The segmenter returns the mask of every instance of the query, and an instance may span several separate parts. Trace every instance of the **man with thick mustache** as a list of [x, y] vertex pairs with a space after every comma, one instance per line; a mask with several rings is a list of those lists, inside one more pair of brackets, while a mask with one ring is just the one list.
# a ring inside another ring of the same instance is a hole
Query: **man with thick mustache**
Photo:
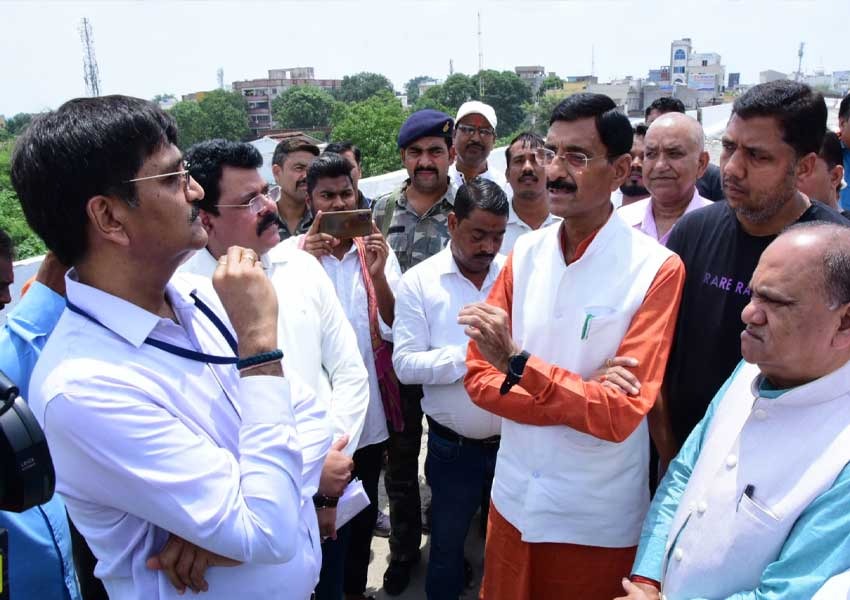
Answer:
[[621, 208], [620, 215], [628, 223], [665, 245], [674, 225], [684, 214], [711, 204], [711, 201], [700, 196], [696, 188], [696, 182], [708, 163], [709, 157], [704, 148], [704, 137], [701, 125], [694, 118], [678, 113], [669, 113], [658, 118], [649, 129], [645, 138], [643, 169], [643, 179], [653, 196]]
[[612, 196], [612, 201], [621, 207], [629, 205], [649, 197], [650, 193], [645, 185], [643, 177], [644, 155], [644, 142], [648, 127], [643, 124], [639, 124], [634, 127], [634, 136], [632, 148], [630, 152], [632, 159], [630, 174], [624, 183]]
[[[449, 240], [448, 216], [453, 210], [455, 190], [448, 176], [449, 167], [455, 156], [452, 140], [453, 120], [446, 114], [435, 110], [427, 109], [413, 113], [400, 128], [398, 141], [402, 162], [409, 176], [400, 188], [375, 200], [372, 207], [374, 220], [397, 257], [402, 272], [443, 250]], [[421, 407], [422, 385], [401, 385], [401, 394], [404, 426], [402, 431], [391, 431], [387, 448], [388, 460], [385, 481], [390, 508], [391, 530], [390, 540], [391, 560], [384, 576], [384, 590], [391, 595], [398, 595], [408, 586], [412, 566], [419, 561], [422, 526], [418, 476], [418, 460], [421, 444], [423, 413]]]
[[[649, 451], [646, 417], [655, 400], [663, 378], [685, 275], [681, 260], [663, 246], [626, 224], [614, 209], [609, 196], [628, 177], [633, 128], [608, 96], [584, 93], [566, 98], [553, 112], [543, 154], [552, 211], [564, 222], [519, 237], [486, 302], [465, 307], [458, 317], [470, 339], [465, 386], [473, 403], [503, 418], [488, 527], [482, 596], [485, 600], [578, 598], [608, 600], [618, 593], [620, 577], [628, 575], [649, 501], [648, 477]], [[626, 386], [628, 393], [608, 380], [593, 380], [595, 372], [618, 356], [634, 357], [640, 386]]]
[[493, 181], [504, 189], [506, 182], [502, 174], [488, 168], [488, 159], [496, 140], [497, 115], [492, 106], [479, 101], [469, 101], [461, 105], [455, 118], [455, 126], [453, 140], [456, 156], [455, 162], [449, 169], [449, 176], [455, 188], [474, 178], [479, 177]]
[[306, 233], [313, 221], [313, 216], [307, 205], [306, 176], [308, 167], [319, 154], [319, 148], [301, 136], [282, 140], [275, 149], [272, 159], [272, 170], [273, 176], [281, 191], [277, 204], [278, 212], [282, 217], [279, 226], [280, 239], [284, 240], [291, 236]]
[[[369, 398], [369, 388], [366, 370], [358, 352], [355, 334], [339, 302], [332, 284], [315, 260], [295, 248], [279, 242], [278, 233], [279, 219], [275, 202], [280, 196], [280, 188], [264, 181], [258, 170], [262, 163], [260, 152], [250, 144], [211, 139], [192, 146], [186, 153], [190, 173], [205, 190], [205, 197], [198, 202], [201, 220], [208, 237], [207, 245], [181, 266], [180, 271], [210, 277], [229, 246], [238, 245], [254, 251], [275, 288], [280, 308], [278, 315], [278, 334], [286, 366], [314, 389], [328, 411], [328, 425], [333, 431], [336, 440], [324, 463], [318, 495], [339, 498], [353, 468], [352, 456], [357, 447], [364, 425]], [[333, 510], [319, 512], [322, 529]]]
[[512, 194], [509, 206], [509, 217], [500, 252], [505, 255], [510, 252], [519, 236], [531, 231], [559, 222], [561, 219], [550, 212], [543, 155], [544, 140], [533, 132], [523, 132], [514, 138], [506, 149], [506, 175]]
[[819, 202], [811, 201], [797, 190], [797, 181], [808, 176], [814, 168], [826, 129], [827, 109], [822, 95], [800, 82], [777, 81], [755, 86], [736, 100], [722, 140], [723, 149], [720, 160], [726, 202], [719, 202], [684, 216], [672, 231], [667, 246], [682, 258], [687, 274], [677, 328], [662, 398], [657, 409], [663, 417], [665, 433], [654, 438], [663, 464], [671, 460], [692, 430], [703, 417], [714, 395], [741, 359], [740, 334], [743, 328], [739, 316], [751, 297], [750, 281], [761, 254], [783, 229], [794, 223], [818, 220], [847, 224], [845, 219]]

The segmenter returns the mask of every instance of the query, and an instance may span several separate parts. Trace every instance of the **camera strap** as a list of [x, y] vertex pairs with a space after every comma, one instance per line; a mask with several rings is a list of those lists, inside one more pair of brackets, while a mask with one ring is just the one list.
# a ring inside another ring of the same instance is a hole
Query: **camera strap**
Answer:
[[[180, 347], [148, 336], [143, 342], [168, 353], [191, 360], [211, 364], [236, 364], [238, 360], [238, 348], [236, 340], [224, 324], [212, 310], [192, 292], [191, 296], [196, 306], [220, 332], [234, 352], [234, 356], [230, 357], [212, 355]], [[66, 305], [69, 310], [83, 317], [104, 328], [109, 329], [89, 313], [74, 304], [66, 298]]]

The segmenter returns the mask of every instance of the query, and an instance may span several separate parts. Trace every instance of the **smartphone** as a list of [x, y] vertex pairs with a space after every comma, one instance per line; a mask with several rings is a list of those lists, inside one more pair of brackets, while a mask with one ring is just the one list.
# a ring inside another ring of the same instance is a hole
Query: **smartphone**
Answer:
[[340, 239], [349, 239], [355, 237], [367, 236], [372, 233], [372, 219], [371, 210], [367, 209], [344, 211], [322, 213], [319, 225], [319, 232], [329, 234]]

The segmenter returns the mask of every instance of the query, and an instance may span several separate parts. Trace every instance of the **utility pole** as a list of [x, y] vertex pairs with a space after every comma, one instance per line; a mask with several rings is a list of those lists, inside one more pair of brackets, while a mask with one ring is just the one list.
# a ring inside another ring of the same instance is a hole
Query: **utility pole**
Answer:
[[477, 12], [478, 31], [477, 35], [478, 41], [479, 77], [479, 98], [483, 98], [483, 80], [481, 76], [484, 69], [483, 49], [482, 38], [481, 18], [480, 11]]
[[591, 76], [595, 76], [595, 45], [592, 45], [591, 66]]
[[453, 59], [450, 59], [449, 62], [449, 76], [453, 75], [454, 74], [453, 63]]
[[801, 70], [802, 61], [804, 53], [804, 47], [805, 43], [801, 41], [798, 53], [798, 66], [797, 71], [795, 77], [795, 81], [799, 81], [802, 75]]
[[93, 35], [90, 21], [86, 18], [82, 18], [79, 28], [80, 35], [83, 46], [84, 70], [84, 78], [87, 96], [96, 97], [100, 96], [100, 82], [99, 71], [95, 56]]

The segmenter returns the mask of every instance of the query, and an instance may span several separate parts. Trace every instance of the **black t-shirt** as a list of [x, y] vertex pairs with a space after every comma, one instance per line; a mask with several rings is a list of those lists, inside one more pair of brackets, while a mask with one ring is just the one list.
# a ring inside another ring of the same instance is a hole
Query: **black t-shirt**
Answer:
[[701, 196], [709, 200], [716, 201], [724, 200], [720, 170], [718, 166], [710, 163], [702, 177], [697, 180], [696, 185], [698, 191]]
[[[741, 359], [740, 334], [744, 328], [740, 314], [750, 299], [749, 283], [761, 254], [776, 236], [754, 237], [745, 232], [727, 202], [722, 201], [685, 215], [672, 230], [667, 246], [681, 257], [687, 270], [676, 331], [667, 369], [667, 399], [676, 441], [681, 446], [691, 431], [702, 418], [713, 397]], [[849, 221], [819, 202], [813, 202], [797, 222], [821, 220], [850, 225]]]

